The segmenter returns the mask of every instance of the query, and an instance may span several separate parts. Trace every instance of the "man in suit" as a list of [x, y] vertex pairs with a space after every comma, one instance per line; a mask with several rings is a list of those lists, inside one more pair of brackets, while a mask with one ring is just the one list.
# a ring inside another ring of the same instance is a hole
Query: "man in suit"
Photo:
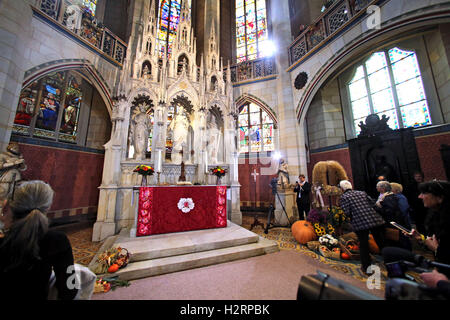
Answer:
[[294, 190], [297, 193], [296, 200], [298, 208], [299, 216], [300, 220], [302, 216], [303, 216], [305, 220], [307, 215], [310, 210], [310, 199], [311, 185], [310, 183], [306, 181], [305, 175], [301, 174], [299, 176], [299, 181], [296, 181], [296, 184]]

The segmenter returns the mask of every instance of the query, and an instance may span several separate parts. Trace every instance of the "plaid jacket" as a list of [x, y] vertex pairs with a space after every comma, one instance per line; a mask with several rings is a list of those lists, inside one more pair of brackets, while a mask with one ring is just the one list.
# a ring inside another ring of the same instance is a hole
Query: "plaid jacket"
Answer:
[[339, 202], [340, 206], [344, 211], [345, 213], [350, 219], [353, 229], [356, 231], [369, 229], [373, 227], [379, 226], [384, 224], [385, 222], [381, 216], [373, 209], [373, 206], [369, 199], [367, 194], [362, 191], [350, 190], [346, 190], [340, 198]]

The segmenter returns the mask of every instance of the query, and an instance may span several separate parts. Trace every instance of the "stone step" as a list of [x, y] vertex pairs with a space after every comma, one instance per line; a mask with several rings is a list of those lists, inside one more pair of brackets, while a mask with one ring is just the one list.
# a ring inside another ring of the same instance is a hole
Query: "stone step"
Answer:
[[191, 253], [129, 263], [126, 267], [113, 274], [114, 276], [118, 276], [120, 280], [132, 280], [159, 275], [212, 265], [247, 258], [279, 251], [277, 243], [258, 236], [258, 242], [247, 244], [211, 250]]
[[120, 246], [127, 249], [131, 254], [130, 262], [135, 262], [187, 254], [218, 249], [243, 245], [258, 242], [259, 236], [256, 234], [229, 221], [228, 220], [227, 228], [222, 228], [201, 230], [175, 233], [155, 235], [145, 237], [131, 238], [125, 233], [121, 234], [115, 241], [114, 246]]

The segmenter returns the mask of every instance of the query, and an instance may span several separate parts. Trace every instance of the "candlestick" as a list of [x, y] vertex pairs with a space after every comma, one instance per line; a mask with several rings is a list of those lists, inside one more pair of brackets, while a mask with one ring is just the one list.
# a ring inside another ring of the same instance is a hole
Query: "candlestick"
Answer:
[[156, 170], [157, 172], [161, 172], [162, 162], [162, 155], [161, 150], [158, 150], [158, 157]]

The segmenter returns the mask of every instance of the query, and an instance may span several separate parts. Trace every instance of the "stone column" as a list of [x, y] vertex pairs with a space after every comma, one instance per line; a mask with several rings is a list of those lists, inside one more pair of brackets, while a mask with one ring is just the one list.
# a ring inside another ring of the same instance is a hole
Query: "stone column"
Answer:
[[105, 146], [105, 159], [103, 173], [102, 183], [100, 187], [99, 205], [98, 206], [97, 221], [94, 225], [92, 241], [100, 241], [116, 233], [116, 207], [118, 188], [120, 183], [121, 163], [123, 152], [123, 137], [128, 131], [128, 126], [124, 125], [125, 115], [125, 111], [129, 110], [129, 106], [124, 95], [115, 100], [112, 117], [113, 126], [111, 140]]

